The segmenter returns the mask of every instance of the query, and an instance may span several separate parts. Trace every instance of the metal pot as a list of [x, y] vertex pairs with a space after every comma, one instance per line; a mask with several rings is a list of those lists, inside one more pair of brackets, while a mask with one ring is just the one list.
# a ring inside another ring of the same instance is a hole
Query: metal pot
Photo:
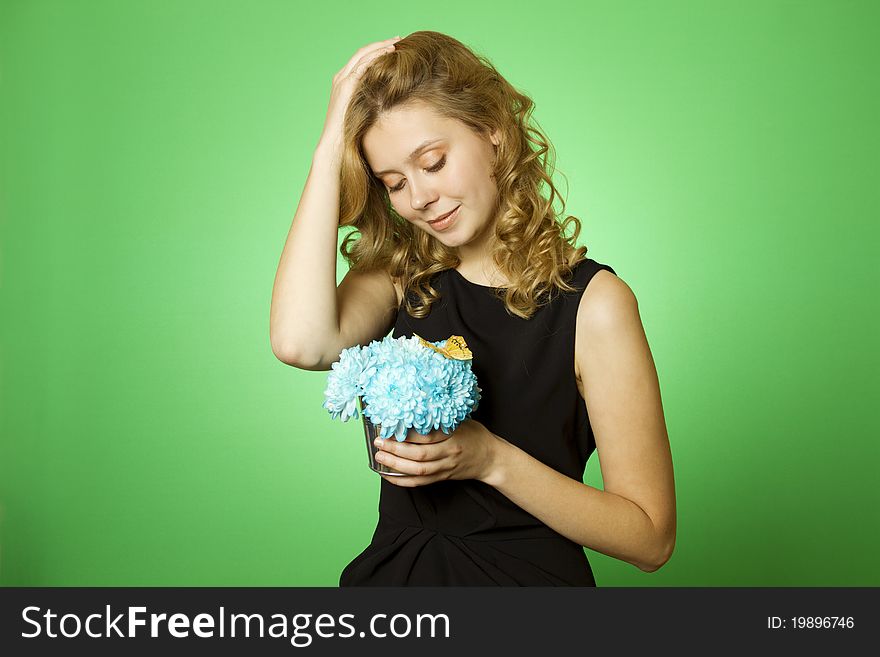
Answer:
[[[379, 436], [381, 428], [373, 424], [369, 418], [364, 415], [363, 410], [364, 406], [363, 397], [359, 395], [358, 400], [358, 405], [364, 429], [369, 461], [369, 467], [375, 472], [391, 476], [404, 476], [405, 474], [392, 469], [386, 465], [376, 461], [376, 455], [379, 449], [373, 442]], [[395, 440], [392, 436], [389, 440]]]

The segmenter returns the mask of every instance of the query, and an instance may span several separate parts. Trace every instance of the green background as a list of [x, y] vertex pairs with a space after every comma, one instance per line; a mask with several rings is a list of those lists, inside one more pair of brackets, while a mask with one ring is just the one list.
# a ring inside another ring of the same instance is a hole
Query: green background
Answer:
[[[653, 574], [587, 549], [599, 586], [880, 586], [880, 497], [874, 473], [878, 463], [878, 233], [877, 2], [447, 2], [441, 7], [403, 2], [5, 2], [0, 10], [2, 175], [2, 439], [0, 443], [0, 583], [9, 586], [229, 585], [336, 586], [341, 569], [367, 545], [376, 522], [379, 478], [367, 468], [361, 426], [332, 421], [321, 406], [327, 373], [295, 370], [274, 358], [269, 342], [269, 307], [275, 270], [323, 125], [332, 77], [363, 44], [425, 28], [446, 32], [488, 56], [508, 79], [537, 102], [534, 116], [557, 148], [558, 181], [592, 258], [611, 265], [635, 292], [659, 373], [675, 468], [678, 511], [677, 547], [670, 562]], [[602, 486], [597, 455], [588, 464], [586, 483]]]

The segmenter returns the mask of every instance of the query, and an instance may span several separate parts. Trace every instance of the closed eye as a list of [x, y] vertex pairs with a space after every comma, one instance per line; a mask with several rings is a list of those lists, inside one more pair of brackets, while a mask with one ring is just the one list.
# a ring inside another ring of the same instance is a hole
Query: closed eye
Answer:
[[[437, 163], [430, 167], [425, 170], [429, 172], [434, 173], [442, 169], [446, 162], [446, 155], [443, 155]], [[388, 189], [388, 193], [394, 193], [399, 191], [403, 189], [404, 184], [405, 180], [403, 180], [396, 186]]]

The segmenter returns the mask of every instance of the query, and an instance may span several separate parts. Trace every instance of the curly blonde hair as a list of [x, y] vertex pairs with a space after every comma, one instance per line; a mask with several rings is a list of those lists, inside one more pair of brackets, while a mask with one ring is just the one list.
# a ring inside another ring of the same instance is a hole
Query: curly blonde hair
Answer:
[[[436, 273], [454, 268], [461, 262], [455, 251], [398, 215], [393, 209], [384, 184], [374, 176], [362, 150], [362, 138], [382, 114], [407, 103], [424, 103], [442, 117], [457, 119], [483, 137], [497, 129], [500, 137], [494, 164], [494, 178], [498, 189], [492, 258], [508, 282], [508, 287], [495, 290], [511, 314], [527, 319], [557, 291], [575, 291], [567, 282], [575, 265], [586, 258], [587, 247], [575, 245], [582, 226], [576, 217], [570, 216], [560, 223], [553, 208], [554, 199], [559, 199], [564, 214], [565, 202], [553, 184], [555, 152], [531, 115], [535, 103], [508, 83], [485, 57], [477, 55], [454, 38], [435, 31], [417, 31], [397, 42], [395, 50], [379, 57], [365, 72], [347, 108], [344, 126], [344, 152], [341, 171], [340, 226], [354, 226], [339, 248], [352, 270], [384, 269], [401, 284], [408, 314], [423, 319], [440, 296], [429, 282]], [[549, 191], [548, 199], [541, 195], [542, 183]], [[575, 227], [572, 236], [565, 235], [570, 223]]]

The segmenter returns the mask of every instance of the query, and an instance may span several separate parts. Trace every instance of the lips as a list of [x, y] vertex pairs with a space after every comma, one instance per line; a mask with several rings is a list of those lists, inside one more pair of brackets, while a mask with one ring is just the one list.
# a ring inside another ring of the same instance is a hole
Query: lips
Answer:
[[446, 218], [457, 210], [459, 206], [458, 206], [451, 211], [450, 211], [432, 220], [427, 221], [429, 224], [433, 224], [441, 221]]

